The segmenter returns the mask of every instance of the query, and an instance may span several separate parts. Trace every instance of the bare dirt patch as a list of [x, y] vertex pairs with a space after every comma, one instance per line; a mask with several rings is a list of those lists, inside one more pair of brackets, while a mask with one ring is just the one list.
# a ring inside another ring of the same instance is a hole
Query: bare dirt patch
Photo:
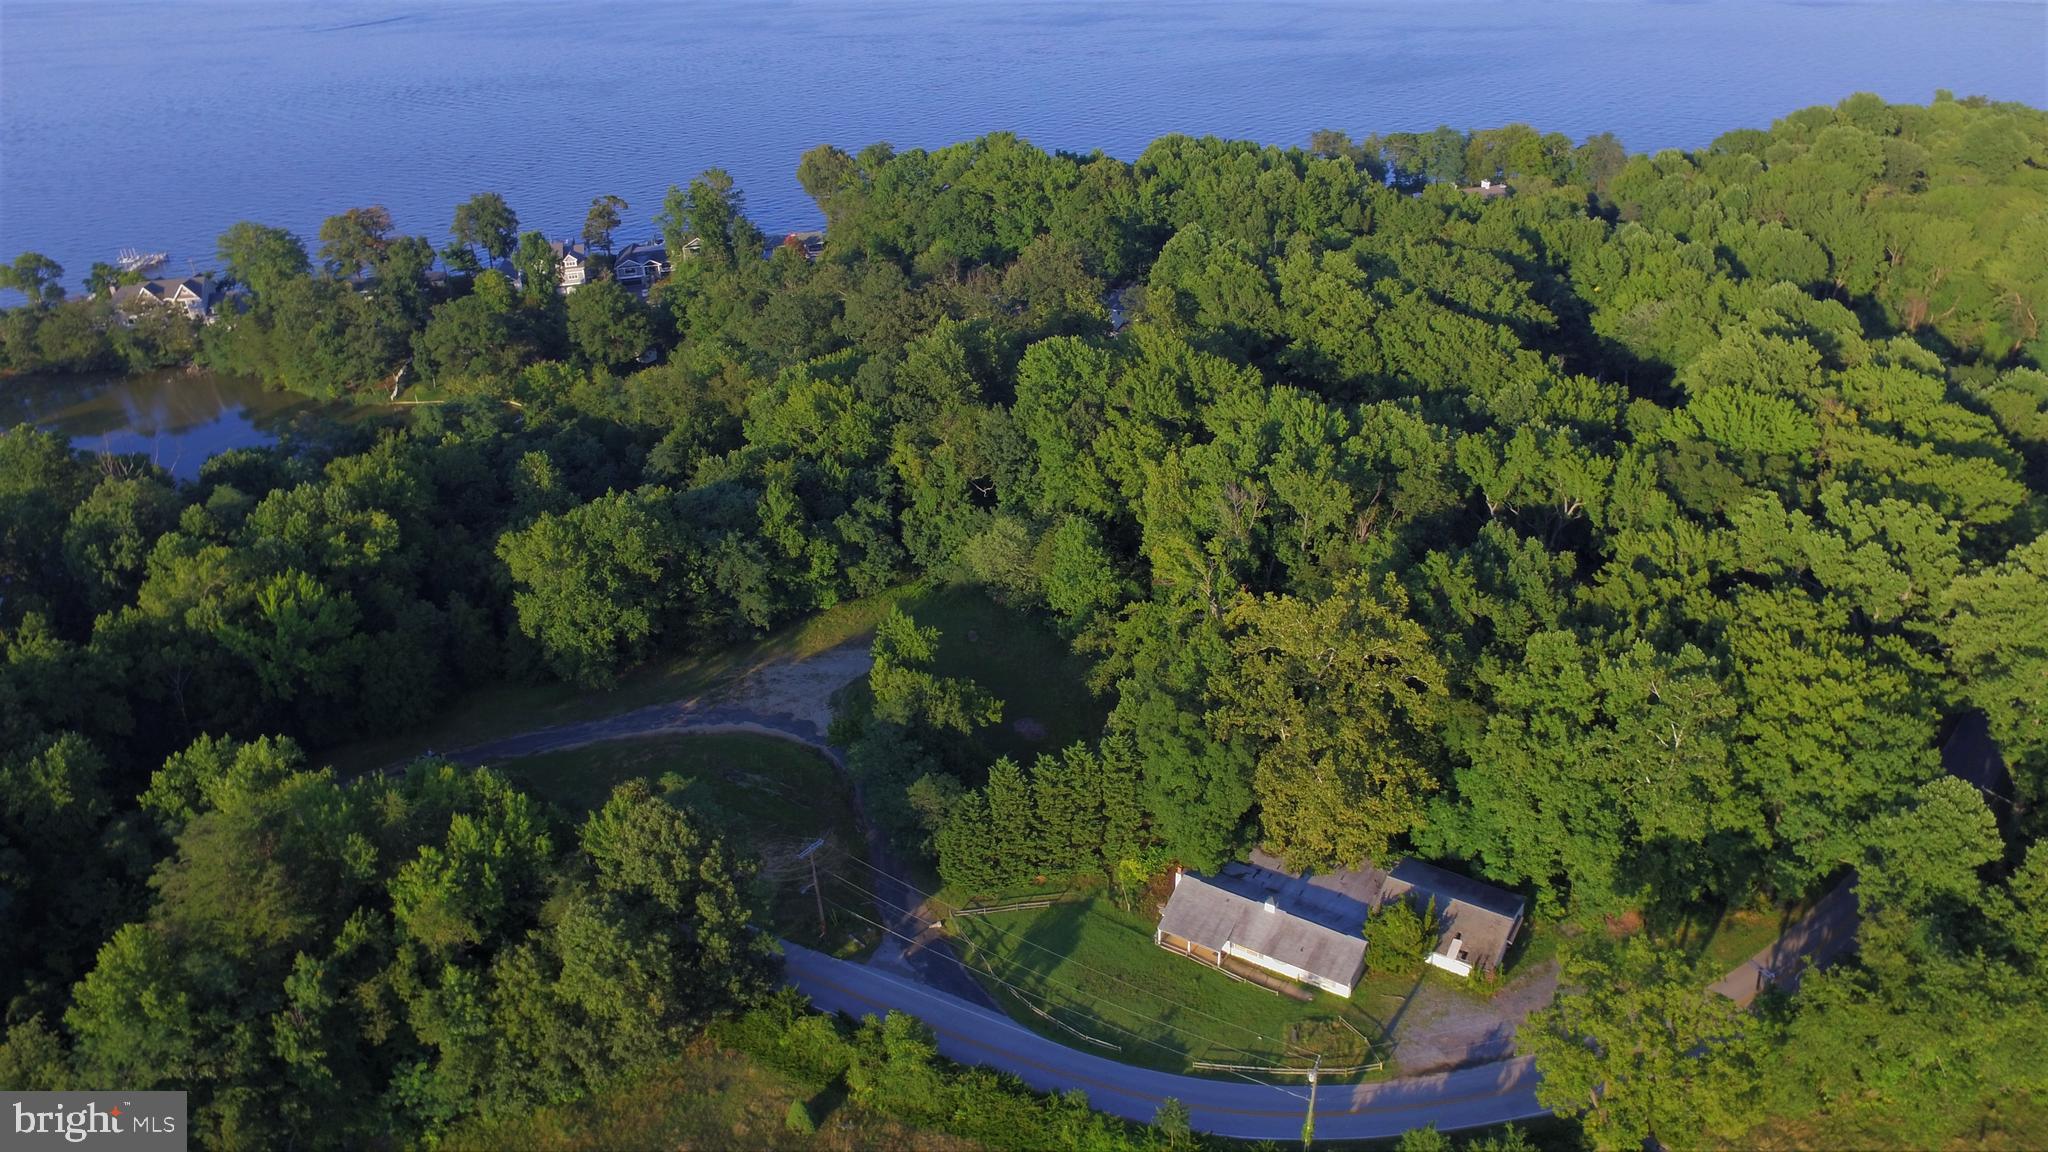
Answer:
[[873, 663], [868, 641], [864, 638], [807, 657], [769, 662], [752, 669], [734, 686], [718, 694], [718, 702], [738, 706], [759, 714], [809, 722], [821, 734], [828, 729], [832, 716], [831, 697], [848, 684], [867, 675]]

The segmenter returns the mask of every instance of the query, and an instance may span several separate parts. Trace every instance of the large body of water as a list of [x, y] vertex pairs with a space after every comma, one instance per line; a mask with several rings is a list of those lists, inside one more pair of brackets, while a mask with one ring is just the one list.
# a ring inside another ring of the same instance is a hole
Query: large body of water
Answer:
[[1298, 144], [1320, 126], [1363, 132], [1527, 122], [1576, 137], [1612, 130], [1633, 150], [1702, 146], [1721, 132], [1860, 91], [1925, 102], [1937, 87], [2048, 106], [2048, 2], [1915, 2], [1564, 0], [780, 0], [727, 4], [634, 0], [555, 4], [536, 0], [301, 3], [199, 0], [5, 0], [0, 5], [0, 256], [33, 248], [63, 262], [72, 282], [123, 247], [170, 251], [174, 270], [212, 263], [214, 237], [239, 218], [287, 226], [310, 238], [323, 217], [355, 205], [385, 204], [401, 229], [444, 240], [454, 203], [481, 189], [502, 191], [526, 224], [560, 235], [577, 229], [592, 196], [613, 192], [633, 205], [623, 239], [646, 235], [663, 190], [711, 165], [731, 170], [769, 231], [812, 225], [820, 218], [793, 178], [798, 155], [819, 142], [930, 147], [1005, 128], [1046, 147], [1134, 157], [1154, 137], [1176, 131]]

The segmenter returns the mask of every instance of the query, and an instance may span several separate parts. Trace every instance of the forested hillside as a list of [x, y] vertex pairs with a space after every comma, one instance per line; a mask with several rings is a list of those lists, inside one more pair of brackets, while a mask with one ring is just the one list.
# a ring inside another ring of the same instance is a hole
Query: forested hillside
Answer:
[[[1206, 869], [1262, 843], [1304, 868], [1416, 851], [1529, 894], [1543, 916], [1584, 926], [1806, 894], [1854, 870], [1864, 917], [1861, 956], [1753, 1015], [1698, 1000], [1699, 975], [1642, 939], [1584, 946], [1566, 971], [1580, 990], [1531, 1028], [1552, 1102], [1604, 1146], [1731, 1142], [1772, 1116], [1828, 1139], [1927, 1146], [2042, 1094], [2048, 1004], [2048, 717], [2048, 113], [1945, 96], [1922, 108], [1861, 96], [1655, 157], [1523, 129], [1315, 139], [1309, 150], [1167, 136], [1136, 160], [1044, 153], [1005, 133], [931, 152], [819, 147], [797, 170], [830, 223], [821, 255], [766, 242], [719, 171], [672, 190], [661, 218], [677, 267], [645, 300], [606, 279], [560, 295], [554, 253], [491, 194], [461, 207], [443, 251], [365, 208], [331, 219], [316, 243], [251, 223], [222, 236], [221, 257], [249, 300], [212, 326], [123, 327], [103, 300], [61, 301], [50, 270], [25, 256], [8, 275], [33, 301], [0, 317], [0, 367], [25, 372], [183, 358], [321, 396], [383, 395], [396, 371], [436, 405], [210, 460], [192, 483], [22, 427], [0, 437], [0, 977], [8, 1027], [0, 1083], [186, 1087], [207, 1146], [354, 1146], [422, 1140], [456, 1119], [576, 1099], [765, 989], [769, 964], [740, 897], [748, 865], [700, 817], [630, 785], [579, 827], [491, 775], [425, 760], [400, 779], [314, 772], [327, 748], [419, 724], [479, 686], [552, 677], [600, 689], [655, 653], [715, 649], [918, 577], [971, 584], [1049, 621], [1091, 660], [1109, 718], [1100, 738], [1028, 764], [977, 760], [967, 737], [996, 714], [984, 692], [930, 670], [939, 636], [904, 616], [883, 625], [873, 698], [838, 725], [874, 820], [956, 885], [993, 890], [1043, 874], [1138, 885], [1177, 863]], [[1981, 710], [2012, 774], [1992, 795], [1945, 778], [1938, 746], [1952, 719]], [[590, 240], [613, 241], [600, 199]]]

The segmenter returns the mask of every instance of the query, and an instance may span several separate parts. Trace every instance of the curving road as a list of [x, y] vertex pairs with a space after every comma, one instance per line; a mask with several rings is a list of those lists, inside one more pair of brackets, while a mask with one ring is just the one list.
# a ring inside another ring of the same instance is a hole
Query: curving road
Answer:
[[[1177, 1098], [1189, 1107], [1194, 1127], [1224, 1136], [1294, 1141], [1300, 1138], [1308, 1100], [1308, 1087], [1206, 1079], [1143, 1069], [1065, 1047], [1017, 1024], [1001, 1012], [954, 954], [949, 940], [930, 935], [913, 911], [919, 900], [877, 836], [870, 832], [870, 858], [877, 864], [877, 913], [890, 927], [889, 939], [919, 938], [916, 947], [884, 946], [870, 965], [847, 963], [785, 941], [785, 979], [822, 1009], [860, 1016], [902, 1010], [930, 1026], [948, 1058], [1010, 1072], [1040, 1091], [1083, 1090], [1094, 1108], [1140, 1122], [1150, 1122], [1164, 1098]], [[1517, 1059], [1439, 1074], [1357, 1085], [1325, 1086], [1317, 1092], [1317, 1136], [1328, 1139], [1364, 1139], [1393, 1136], [1429, 1123], [1445, 1130], [1490, 1125], [1545, 1114], [1533, 1097], [1537, 1076], [1530, 1060]], [[444, 753], [453, 760], [474, 764], [575, 748], [608, 741], [695, 732], [745, 731], [802, 742], [841, 765], [812, 709], [749, 697], [744, 690], [660, 704], [598, 719], [542, 728]]]
[[[999, 1010], [943, 937], [928, 933], [914, 910], [920, 900], [874, 830], [868, 829], [870, 859], [876, 866], [876, 914], [889, 928], [884, 946], [867, 965], [841, 961], [785, 941], [785, 982], [805, 993], [820, 1009], [863, 1015], [902, 1011], [928, 1024], [949, 1059], [1005, 1070], [1041, 1092], [1082, 1090], [1095, 1109], [1147, 1123], [1167, 1097], [1187, 1104], [1195, 1128], [1230, 1138], [1299, 1140], [1308, 1106], [1308, 1086], [1206, 1079], [1139, 1068], [1066, 1047], [1017, 1024]], [[831, 691], [865, 671], [865, 648], [851, 643], [815, 658], [764, 665], [729, 691], [649, 706], [607, 717], [537, 729], [446, 753], [450, 758], [471, 764], [564, 750], [600, 742], [692, 732], [745, 731], [801, 742], [845, 767], [824, 733]], [[1387, 1138], [1426, 1124], [1445, 1130], [1486, 1126], [1548, 1114], [1534, 1099], [1538, 1076], [1532, 1061], [1524, 1056], [1428, 1075], [1319, 1089], [1316, 1101], [1317, 1138], [1355, 1140]], [[1769, 947], [1713, 987], [1746, 1005], [1765, 982], [1795, 976], [1801, 955], [1822, 963], [1853, 947], [1856, 922], [1852, 885], [1845, 882]], [[894, 939], [914, 939], [914, 947], [895, 946]]]
[[[441, 753], [454, 762], [475, 764], [569, 750], [603, 742], [688, 734], [743, 732], [789, 740], [812, 748], [845, 772], [841, 751], [830, 744], [824, 731], [832, 693], [868, 669], [867, 646], [856, 641], [807, 658], [772, 662], [757, 669], [727, 691], [661, 703], [604, 717], [544, 727]], [[873, 963], [896, 969], [954, 996], [992, 1009], [996, 1006], [980, 983], [963, 967], [949, 939], [926, 932], [927, 923], [915, 913], [922, 900], [881, 835], [861, 816], [869, 861], [875, 868], [876, 917], [888, 928]], [[853, 781], [856, 810], [865, 813], [858, 780]], [[898, 940], [917, 939], [917, 946], [905, 949]]]
[[[922, 1020], [934, 1031], [941, 1053], [956, 1061], [987, 1066], [1014, 1074], [1034, 1089], [1049, 1092], [1084, 1090], [1093, 1109], [1148, 1123], [1167, 1097], [1187, 1105], [1194, 1128], [1238, 1139], [1293, 1141], [1301, 1137], [1308, 1104], [1308, 1086], [1209, 1080], [1140, 1068], [1071, 1049], [1028, 1030], [1001, 1014], [884, 970], [838, 960], [785, 941], [785, 982], [807, 995], [817, 1007], [858, 1016], [900, 1011]], [[1520, 1058], [1443, 1073], [1355, 1085], [1323, 1086], [1317, 1094], [1315, 1133], [1317, 1140], [1358, 1140], [1394, 1137], [1412, 1128], [1433, 1125], [1442, 1130], [1493, 1125], [1548, 1114], [1535, 1100], [1536, 1072], [1530, 1058]]]
[[[869, 857], [876, 866], [877, 915], [888, 925], [887, 942], [868, 965], [841, 961], [785, 941], [785, 979], [822, 1009], [860, 1016], [902, 1010], [929, 1025], [948, 1058], [1010, 1072], [1040, 1091], [1083, 1090], [1095, 1109], [1147, 1123], [1169, 1096], [1187, 1104], [1195, 1128], [1229, 1137], [1298, 1141], [1308, 1105], [1308, 1087], [1207, 1079], [1149, 1070], [1076, 1051], [1030, 1031], [1006, 1017], [959, 960], [947, 938], [929, 933], [914, 911], [920, 900], [873, 829], [869, 830]], [[848, 645], [817, 658], [766, 665], [729, 691], [659, 704], [601, 718], [546, 727], [443, 753], [451, 759], [473, 764], [571, 749], [601, 742], [696, 732], [743, 731], [798, 741], [844, 765], [823, 730], [830, 691], [865, 670], [865, 648]], [[1324, 1086], [1317, 1093], [1317, 1136], [1328, 1140], [1393, 1137], [1413, 1127], [1469, 1128], [1544, 1115], [1533, 1097], [1537, 1076], [1531, 1060], [1516, 1059], [1437, 1074], [1358, 1085]], [[788, 692], [776, 677], [803, 679], [808, 664], [810, 681]], [[905, 949], [894, 941], [913, 938], [918, 944]]]

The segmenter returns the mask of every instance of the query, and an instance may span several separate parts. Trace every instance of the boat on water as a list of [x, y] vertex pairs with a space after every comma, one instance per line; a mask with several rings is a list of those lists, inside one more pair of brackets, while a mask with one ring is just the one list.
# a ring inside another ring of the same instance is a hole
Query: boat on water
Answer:
[[146, 274], [158, 270], [167, 262], [168, 252], [143, 253], [133, 248], [124, 248], [117, 254], [116, 267], [123, 272]]

